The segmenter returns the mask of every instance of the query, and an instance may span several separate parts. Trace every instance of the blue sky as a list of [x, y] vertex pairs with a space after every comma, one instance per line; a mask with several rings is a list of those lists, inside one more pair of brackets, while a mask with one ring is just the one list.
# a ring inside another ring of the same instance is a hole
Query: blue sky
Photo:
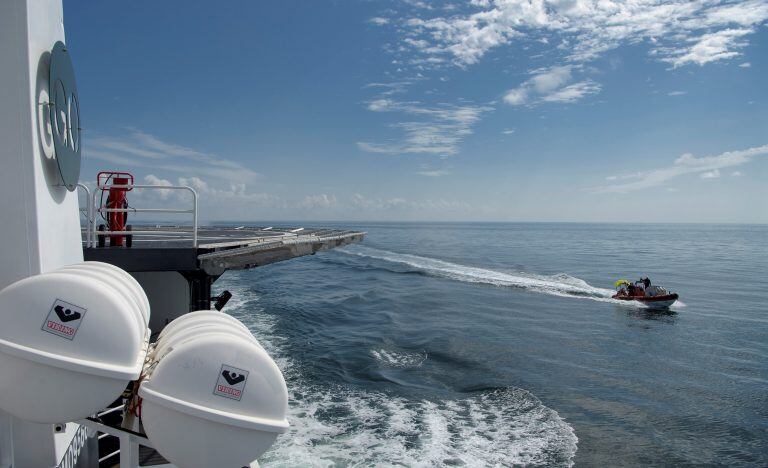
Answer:
[[[83, 179], [90, 182], [101, 169], [131, 170], [142, 183], [192, 185], [200, 192], [202, 217], [207, 220], [323, 220], [768, 222], [768, 7], [768, 1], [531, 1], [511, 0], [456, 2], [385, 1], [223, 2], [68, 2], [64, 2], [66, 35], [75, 63], [85, 131]], [[179, 204], [174, 193], [134, 194], [135, 205], [151, 206]]]

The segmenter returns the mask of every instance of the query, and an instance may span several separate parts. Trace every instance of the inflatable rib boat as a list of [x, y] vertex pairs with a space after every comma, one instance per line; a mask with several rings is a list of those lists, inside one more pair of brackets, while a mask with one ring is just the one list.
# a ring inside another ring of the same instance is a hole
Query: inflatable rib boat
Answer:
[[644, 304], [650, 307], [657, 308], [669, 308], [680, 296], [676, 293], [671, 293], [669, 294], [654, 296], [630, 296], [617, 294], [612, 296], [614, 299], [630, 301], [636, 301]]
[[641, 280], [633, 284], [626, 280], [620, 280], [615, 283], [618, 292], [611, 297], [614, 299], [626, 301], [636, 301], [653, 308], [668, 308], [678, 300], [679, 295], [668, 291], [662, 287], [648, 284], [647, 288]]

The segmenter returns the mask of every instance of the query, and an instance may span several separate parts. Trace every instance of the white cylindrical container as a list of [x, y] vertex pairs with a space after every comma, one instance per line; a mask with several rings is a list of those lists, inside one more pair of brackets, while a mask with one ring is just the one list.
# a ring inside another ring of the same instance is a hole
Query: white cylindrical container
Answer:
[[274, 362], [262, 348], [244, 336], [228, 332], [208, 332], [179, 342], [155, 364], [154, 368], [143, 380], [139, 390], [142, 400], [142, 421], [146, 432], [154, 447], [173, 464], [187, 468], [203, 468], [215, 466], [244, 466], [259, 457], [272, 445], [279, 434], [287, 430], [287, 389], [282, 374]]
[[110, 274], [77, 264], [64, 267], [56, 271], [62, 273], [73, 274], [101, 284], [106, 288], [110, 288], [126, 300], [132, 306], [139, 327], [144, 328], [148, 327], [140, 306], [132, 292], [129, 286], [117, 279]]
[[258, 342], [247, 327], [241, 322], [235, 318], [227, 314], [221, 312], [209, 310], [202, 310], [186, 314], [174, 320], [163, 328], [156, 341], [156, 350], [166, 346], [174, 340], [176, 335], [181, 334], [189, 337], [193, 329], [197, 334], [220, 329], [230, 330], [236, 333], [239, 333], [253, 340], [258, 344]]
[[150, 313], [150, 304], [145, 292], [136, 279], [126, 271], [114, 265], [107, 263], [95, 261], [87, 261], [66, 266], [61, 269], [76, 267], [85, 267], [93, 270], [102, 272], [114, 278], [120, 283], [128, 287], [135, 300], [139, 305], [146, 324], [149, 325]]
[[146, 351], [145, 329], [140, 326], [134, 306], [112, 288], [73, 272], [53, 272], [21, 280], [0, 291], [0, 403], [0, 409], [26, 420], [41, 423], [58, 423], [84, 418], [102, 409], [119, 396], [129, 382], [140, 376]]
[[165, 326], [158, 336], [157, 342], [161, 342], [166, 336], [172, 334], [176, 330], [187, 327], [199, 322], [204, 321], [213, 320], [221, 322], [228, 322], [237, 327], [241, 328], [246, 332], [250, 333], [249, 329], [241, 322], [235, 318], [225, 313], [209, 310], [201, 310], [185, 314], [175, 319]]
[[241, 327], [236, 326], [229, 322], [216, 320], [210, 317], [204, 320], [198, 320], [183, 327], [179, 327], [175, 329], [170, 333], [164, 336], [162, 340], [158, 340], [152, 352], [152, 360], [160, 360], [169, 351], [187, 340], [196, 338], [209, 333], [216, 332], [227, 333], [243, 337], [251, 341], [261, 348], [261, 344], [256, 339], [248, 330]]

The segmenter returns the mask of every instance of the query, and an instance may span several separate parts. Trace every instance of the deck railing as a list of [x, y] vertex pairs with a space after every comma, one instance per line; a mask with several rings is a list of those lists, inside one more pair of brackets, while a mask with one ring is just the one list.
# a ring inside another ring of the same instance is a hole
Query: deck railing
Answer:
[[83, 190], [85, 194], [86, 203], [86, 207], [80, 207], [78, 211], [86, 217], [86, 246], [89, 247], [91, 246], [91, 225], [93, 221], [92, 209], [91, 196], [91, 191], [85, 184], [79, 183], [77, 185], [78, 188]]
[[[146, 230], [110, 230], [98, 231], [97, 214], [114, 213], [147, 213], [192, 214], [192, 241], [193, 247], [198, 247], [198, 199], [196, 191], [192, 187], [186, 186], [144, 185], [97, 185], [92, 194], [86, 185], [78, 184], [86, 193], [87, 203], [86, 208], [80, 208], [80, 212], [86, 214], [87, 222], [86, 247], [95, 247], [100, 236], [123, 235], [155, 235], [158, 231]], [[97, 208], [96, 197], [102, 192], [111, 188], [127, 189], [184, 190], [192, 194], [192, 208], [188, 209], [162, 208], [108, 208], [100, 204]], [[171, 230], [163, 229], [163, 233], [187, 234], [189, 230]]]

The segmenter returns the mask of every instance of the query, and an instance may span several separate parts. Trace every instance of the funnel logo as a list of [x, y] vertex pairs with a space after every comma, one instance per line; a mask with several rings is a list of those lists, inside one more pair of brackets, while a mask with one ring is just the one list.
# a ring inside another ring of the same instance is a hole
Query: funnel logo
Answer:
[[245, 376], [241, 374], [234, 373], [230, 373], [230, 372], [226, 370], [222, 372], [222, 375], [225, 379], [230, 385], [236, 385], [236, 384], [244, 381], [245, 380]]
[[241, 400], [243, 392], [249, 372], [238, 368], [223, 364], [220, 370], [215, 389], [213, 393], [216, 395], [236, 400]]
[[70, 340], [74, 338], [79, 327], [86, 312], [85, 308], [57, 299], [54, 303], [42, 326], [42, 330]]
[[80, 312], [74, 311], [69, 308], [65, 308], [61, 305], [54, 306], [54, 310], [59, 319], [63, 322], [68, 322], [79, 319], [83, 316]]

